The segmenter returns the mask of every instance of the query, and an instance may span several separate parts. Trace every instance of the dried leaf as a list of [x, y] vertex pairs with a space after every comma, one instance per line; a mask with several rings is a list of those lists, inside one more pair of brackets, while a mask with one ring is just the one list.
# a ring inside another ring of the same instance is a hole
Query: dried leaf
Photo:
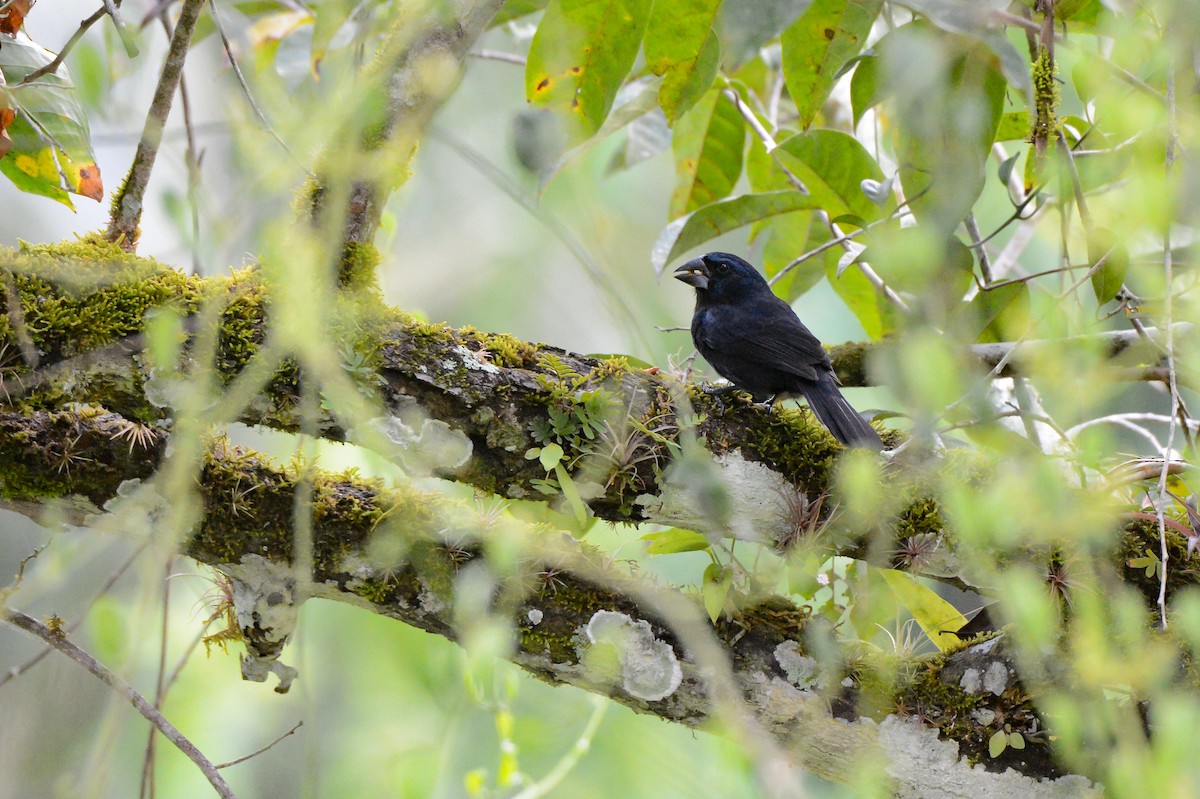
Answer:
[[36, 0], [11, 0], [6, 4], [0, 2], [0, 32], [11, 35], [16, 33], [21, 27], [25, 18], [32, 8]]
[[[12, 146], [13, 142], [7, 131], [8, 126], [15, 120], [15, 111], [9, 106], [0, 107], [0, 160], [8, 153]], [[3, 80], [0, 76], [0, 85], [3, 85]]]

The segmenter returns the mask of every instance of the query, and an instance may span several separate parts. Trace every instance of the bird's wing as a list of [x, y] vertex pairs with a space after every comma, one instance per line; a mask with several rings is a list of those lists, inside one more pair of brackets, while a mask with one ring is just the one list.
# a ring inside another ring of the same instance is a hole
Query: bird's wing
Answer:
[[809, 380], [818, 380], [824, 372], [829, 371], [829, 357], [817, 338], [805, 327], [787, 304], [780, 299], [779, 303], [749, 311], [739, 307], [733, 315], [722, 309], [709, 309], [707, 313], [711, 315], [693, 330], [699, 346], [762, 366], [771, 368]]

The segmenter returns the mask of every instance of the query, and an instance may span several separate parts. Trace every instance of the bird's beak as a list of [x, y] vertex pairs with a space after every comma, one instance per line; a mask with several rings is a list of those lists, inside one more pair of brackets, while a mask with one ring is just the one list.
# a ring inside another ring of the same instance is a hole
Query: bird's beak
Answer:
[[709, 283], [709, 274], [707, 266], [701, 257], [690, 261], [677, 268], [674, 273], [675, 278], [694, 287], [699, 290], [707, 290]]

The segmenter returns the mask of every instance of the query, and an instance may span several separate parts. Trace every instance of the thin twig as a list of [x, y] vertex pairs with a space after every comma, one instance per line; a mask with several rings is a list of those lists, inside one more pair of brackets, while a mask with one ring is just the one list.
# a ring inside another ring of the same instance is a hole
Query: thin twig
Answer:
[[267, 131], [294, 162], [303, 169], [309, 177], [315, 177], [314, 173], [297, 157], [267, 118], [265, 114], [254, 98], [235, 55], [218, 8], [217, 0], [210, 0], [209, 4], [211, 16], [234, 74], [242, 90], [243, 94], [255, 115]]
[[[170, 580], [174, 558], [170, 557], [167, 559], [163, 584], [162, 611], [160, 629], [160, 643], [156, 682], [154, 708], [160, 710], [165, 697], [165, 682], [166, 660], [169, 634]], [[156, 730], [151, 726], [145, 747], [140, 796], [154, 798], [154, 762], [156, 735]]]
[[265, 746], [245, 756], [217, 765], [216, 769], [222, 769], [242, 763], [251, 759], [267, 751], [284, 739], [292, 735], [303, 725], [302, 719], [290, 729]]
[[4, 608], [0, 613], [5, 621], [39, 638], [77, 663], [129, 701], [139, 713], [153, 725], [199, 768], [222, 799], [236, 799], [235, 794], [208, 758], [138, 692], [121, 678], [103, 665], [90, 654], [67, 639], [64, 632], [54, 630], [23, 612], [10, 608]]
[[106, 8], [102, 6], [89, 17], [82, 20], [78, 28], [72, 35], [51, 62], [27, 74], [18, 85], [25, 85], [33, 82], [45, 75], [57, 71], [69, 53], [90, 27], [106, 15]]
[[[747, 123], [763, 143], [768, 152], [772, 152], [779, 146], [774, 138], [763, 126], [752, 109], [745, 105], [736, 91], [731, 88], [726, 88], [721, 93], [732, 102]], [[910, 307], [873, 269], [868, 262], [856, 258], [854, 264], [873, 286], [898, 308], [905, 313], [911, 313]], [[834, 241], [847, 251], [851, 251], [857, 247], [824, 210], [816, 209], [815, 214], [834, 236]], [[776, 158], [776, 162], [794, 188], [804, 194], [809, 194], [807, 187]]]
[[578, 763], [587, 752], [611, 702], [607, 697], [597, 696], [592, 698], [593, 710], [584, 729], [571, 748], [543, 778], [516, 795], [513, 799], [539, 799], [551, 792]]
[[900, 203], [892, 214], [886, 217], [869, 223], [863, 227], [854, 230], [831, 239], [804, 253], [783, 267], [773, 276], [768, 280], [768, 284], [772, 285], [803, 263], [835, 246], [844, 246], [844, 242], [849, 241], [884, 224], [893, 221], [901, 216], [911, 203], [923, 196], [927, 190], [923, 190], [912, 198]]
[[120, 0], [103, 0], [105, 11], [112, 20], [129, 58], [136, 58], [139, 54], [136, 36], [130, 31], [119, 12]]
[[986, 243], [982, 239], [980, 230], [974, 212], [969, 212], [964, 220], [964, 227], [969, 237], [978, 243], [972, 246], [978, 260], [982, 278], [985, 283], [989, 283], [993, 280], [990, 260], [986, 247]]
[[[187, 86], [186, 76], [180, 76], [179, 93], [184, 122], [184, 131], [186, 140], [185, 159], [188, 175], [188, 189], [187, 194], [192, 226], [192, 235], [191, 248], [193, 274], [201, 274], [199, 235], [199, 186], [200, 176], [199, 165], [200, 157], [198, 153], [191, 111], [190, 97]], [[159, 18], [169, 41], [173, 34], [173, 28], [166, 12], [167, 6], [163, 5]]]
[[180, 79], [194, 30], [205, 0], [184, 0], [174, 31], [133, 162], [121, 190], [114, 201], [107, 237], [112, 241], [119, 241], [124, 249], [131, 251], [135, 249], [144, 198], [166, 123]]
[[[144, 542], [130, 556], [104, 583], [88, 603], [79, 617], [65, 628], [67, 632], [73, 631], [84, 621], [90, 611], [102, 597], [106, 595], [147, 546]], [[25, 663], [11, 668], [0, 679], [0, 687], [30, 670], [48, 655], [54, 648], [46, 647]]]
[[[1174, 266], [1171, 239], [1171, 220], [1167, 219], [1163, 232], [1164, 248], [1163, 266], [1164, 272], [1165, 294], [1163, 308], [1163, 320], [1166, 327], [1165, 347], [1169, 381], [1171, 408], [1171, 422], [1168, 429], [1167, 440], [1162, 452], [1164, 463], [1170, 460], [1178, 425], [1178, 416], [1182, 403], [1179, 393], [1176, 368], [1173, 331], [1171, 327], [1174, 312], [1173, 299]], [[1168, 472], [1165, 465], [1159, 476], [1156, 512], [1160, 536], [1160, 553], [1161, 567], [1159, 592], [1157, 600], [1162, 630], [1167, 628], [1166, 593], [1167, 589], [1168, 551], [1166, 535], [1165, 504], [1167, 493]], [[1169, 184], [1176, 155], [1177, 142], [1175, 124], [1176, 103], [1175, 92], [1175, 73], [1172, 65], [1168, 65], [1166, 75], [1167, 123], [1168, 127], [1164, 168], [1166, 180]]]
[[1095, 269], [1094, 264], [1069, 264], [1069, 265], [1041, 271], [1020, 277], [1003, 280], [978, 286], [980, 291], [989, 291], [1011, 285], [1025, 283], [1043, 277], [1075, 271], [1081, 269]]
[[469, 52], [468, 56], [484, 60], [491, 60], [524, 66], [527, 62], [525, 57], [514, 53], [485, 49]]

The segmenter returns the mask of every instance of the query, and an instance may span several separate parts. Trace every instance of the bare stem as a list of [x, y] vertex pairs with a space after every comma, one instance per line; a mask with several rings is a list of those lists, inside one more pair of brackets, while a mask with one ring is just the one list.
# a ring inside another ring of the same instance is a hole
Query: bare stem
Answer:
[[69, 53], [90, 27], [100, 20], [107, 13], [107, 9], [103, 6], [83, 20], [75, 31], [52, 61], [26, 75], [19, 85], [25, 85], [33, 82], [45, 75], [57, 71]]
[[292, 735], [303, 725], [303, 721], [299, 721], [291, 728], [268, 744], [249, 754], [233, 760], [217, 765], [216, 769], [224, 769], [247, 761], [267, 751], [284, 739]]
[[205, 0], [184, 0], [169, 47], [133, 162], [125, 181], [114, 200], [107, 236], [112, 241], [119, 242], [124, 249], [131, 251], [135, 250], [144, 197], [162, 138], [162, 134], [179, 84], [194, 29]]
[[222, 799], [236, 799], [235, 794], [208, 758], [137, 691], [117, 675], [105, 667], [90, 654], [67, 639], [63, 632], [54, 630], [23, 612], [6, 607], [0, 613], [5, 621], [39, 638], [77, 663], [129, 701], [143, 716], [183, 753], [196, 764]]
[[[1163, 235], [1164, 245], [1163, 268], [1166, 289], [1163, 308], [1163, 321], [1166, 328], [1165, 344], [1171, 407], [1171, 421], [1162, 455], [1164, 463], [1171, 461], [1182, 404], [1178, 386], [1173, 332], [1171, 326], [1174, 310], [1173, 294], [1174, 272], [1173, 254], [1171, 240], [1171, 219], [1167, 218]], [[1165, 508], [1167, 493], [1168, 472], [1165, 466], [1159, 473], [1156, 515], [1160, 534], [1160, 556], [1161, 564], [1159, 593], [1157, 599], [1162, 630], [1167, 628], [1166, 596], [1168, 569], [1168, 550], [1166, 536]], [[1176, 101], [1174, 68], [1169, 66], [1166, 73], [1167, 135], [1164, 170], [1169, 183], [1176, 155], [1177, 141], [1175, 123]]]

